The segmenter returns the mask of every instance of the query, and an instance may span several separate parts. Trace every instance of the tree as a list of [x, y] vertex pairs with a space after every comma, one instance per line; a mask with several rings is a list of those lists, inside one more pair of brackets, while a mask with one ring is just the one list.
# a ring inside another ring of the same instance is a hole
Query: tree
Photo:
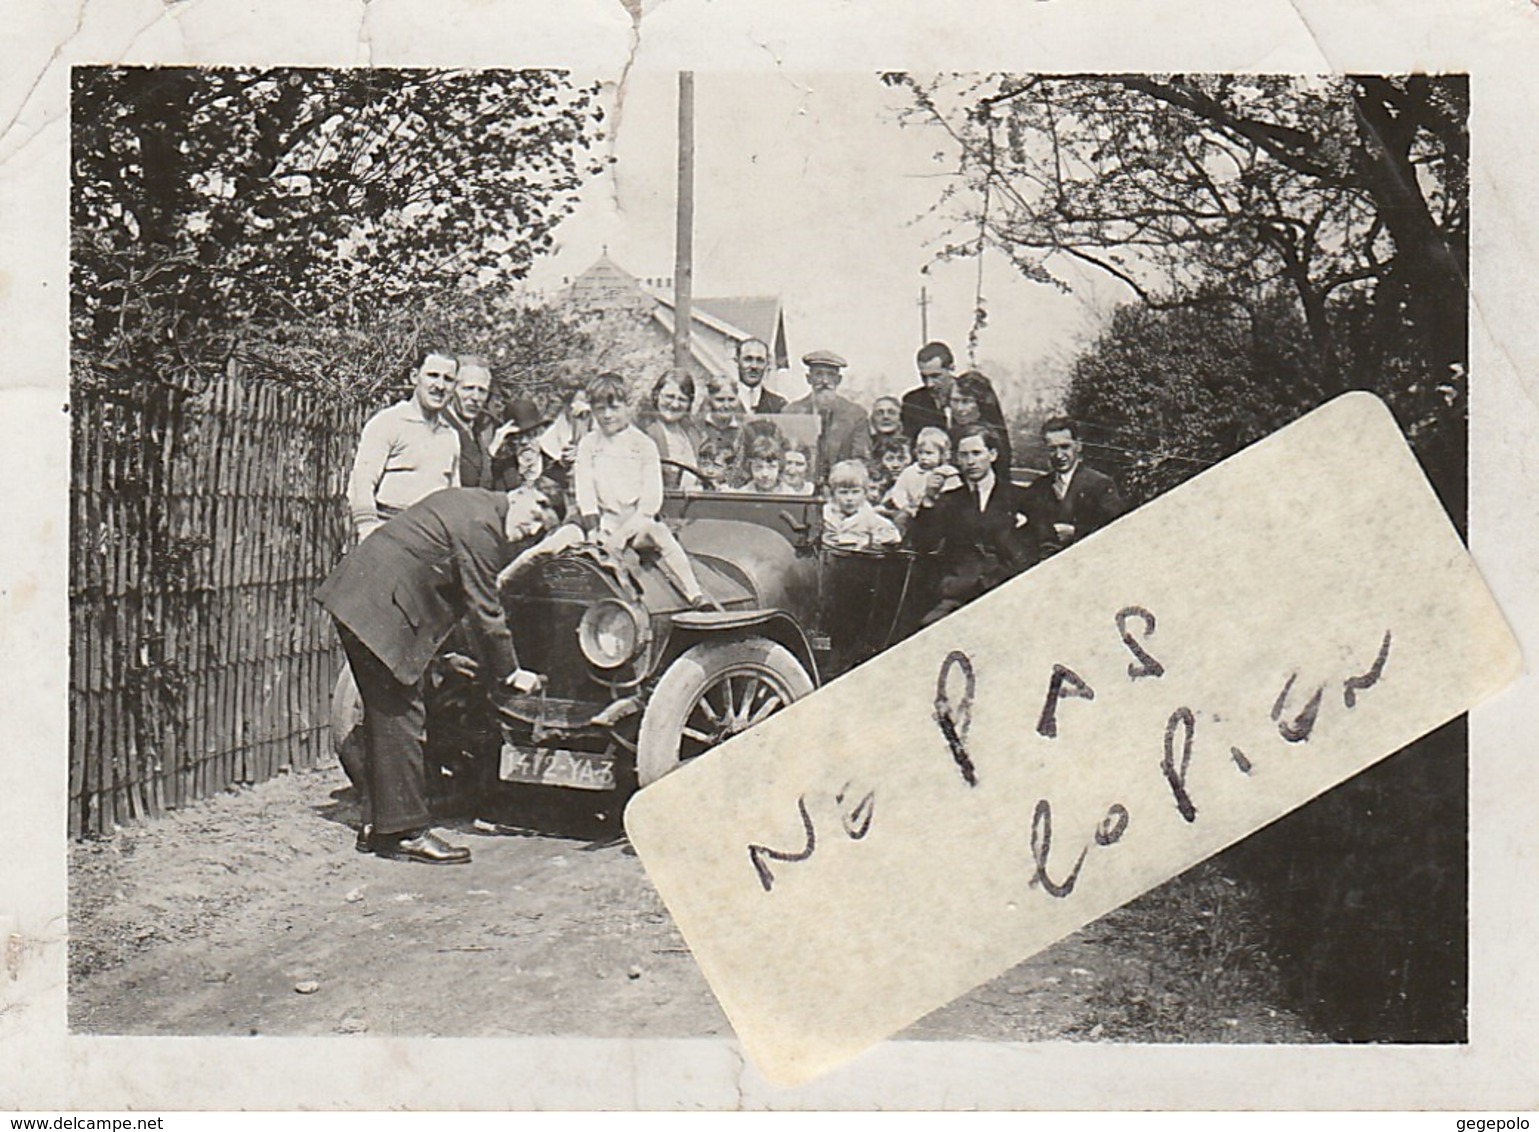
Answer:
[[576, 90], [563, 73], [543, 71], [274, 70], [104, 67], [76, 69], [73, 88], [72, 327], [79, 377], [111, 380], [116, 372], [167, 379], [207, 370], [234, 350], [245, 325], [262, 320], [318, 321], [342, 330], [364, 326], [383, 309], [450, 288], [506, 287], [550, 244], [550, 230], [572, 207], [584, 176], [600, 168], [586, 158], [602, 117], [592, 89]]
[[1286, 285], [1299, 303], [1322, 376], [1340, 373], [1329, 307], [1345, 290], [1376, 290], [1398, 301], [1430, 367], [1445, 369], [1466, 363], [1465, 319], [1468, 255], [1468, 82], [1465, 76], [1306, 78], [1270, 76], [947, 76], [927, 81], [896, 73], [885, 78], [909, 91], [913, 104], [904, 121], [942, 127], [958, 150], [936, 156], [955, 165], [956, 178], [940, 201], [964, 232], [947, 250], [955, 256], [998, 247], [1030, 278], [1058, 284], [1057, 256], [1092, 265], [1124, 281], [1146, 304], [1165, 308], [1218, 302], [1245, 305]]
[[515, 292], [485, 287], [474, 291], [447, 287], [439, 292], [417, 296], [411, 303], [385, 305], [350, 327], [318, 320], [254, 320], [243, 327], [240, 345], [232, 357], [248, 372], [289, 383], [318, 386], [340, 398], [380, 405], [409, 391], [414, 365], [426, 345], [442, 343], [459, 353], [477, 355], [489, 361], [493, 376], [491, 410], [497, 414], [512, 396], [532, 397], [552, 413], [565, 396], [601, 371], [618, 371], [629, 379], [640, 404], [659, 375], [671, 367], [671, 349], [629, 312], [586, 313], [564, 305], [533, 303]]
[[1144, 502], [1292, 420], [1322, 398], [1311, 376], [1307, 330], [1286, 295], [1259, 298], [1250, 311], [1234, 306], [1190, 306], [1161, 311], [1136, 302], [1118, 306], [1106, 331], [1073, 362], [1065, 409], [1085, 429], [1093, 462], [1117, 473], [1135, 501]]
[[[1313, 365], [1307, 328], [1287, 293], [1260, 296], [1248, 309], [1225, 305], [1160, 309], [1136, 302], [1118, 306], [1104, 332], [1073, 361], [1064, 409], [1084, 427], [1094, 461], [1117, 473], [1136, 502], [1144, 502], [1297, 418], [1330, 395]], [[1336, 302], [1331, 309], [1346, 372], [1369, 376], [1360, 386], [1380, 395], [1390, 406], [1457, 527], [1464, 524], [1466, 388], [1462, 375], [1440, 377], [1426, 369], [1402, 336], [1381, 332], [1386, 317], [1360, 296], [1355, 303]]]

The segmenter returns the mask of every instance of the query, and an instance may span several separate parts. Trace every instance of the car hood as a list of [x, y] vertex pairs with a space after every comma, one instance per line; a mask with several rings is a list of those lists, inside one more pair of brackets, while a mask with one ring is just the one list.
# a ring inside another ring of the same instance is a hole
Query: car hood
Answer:
[[756, 524], [717, 519], [699, 519], [682, 524], [677, 537], [694, 562], [702, 586], [726, 606], [799, 610], [805, 602], [805, 591], [816, 588], [814, 559], [799, 552], [785, 537]]

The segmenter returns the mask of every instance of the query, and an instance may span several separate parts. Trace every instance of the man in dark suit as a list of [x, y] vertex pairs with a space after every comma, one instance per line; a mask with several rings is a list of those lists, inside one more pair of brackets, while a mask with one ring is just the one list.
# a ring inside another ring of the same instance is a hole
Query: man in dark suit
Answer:
[[1044, 557], [1065, 548], [1120, 516], [1127, 508], [1112, 478], [1082, 463], [1082, 443], [1071, 420], [1061, 416], [1048, 419], [1042, 426], [1042, 434], [1049, 453], [1050, 473], [1031, 484], [1026, 493], [1034, 536]]
[[964, 426], [959, 433], [955, 458], [963, 477], [963, 486], [940, 492], [940, 474], [934, 475], [911, 527], [912, 547], [922, 554], [937, 553], [941, 575], [938, 587], [938, 602], [921, 621], [929, 624], [1031, 566], [1036, 559], [1027, 531], [1028, 517], [1026, 494], [995, 469], [1000, 443], [992, 427], [980, 422]]
[[747, 413], [759, 415], [776, 414], [785, 411], [787, 402], [784, 397], [765, 387], [763, 383], [769, 371], [770, 353], [768, 345], [758, 338], [747, 338], [737, 343], [736, 354], [738, 395]]
[[444, 843], [430, 828], [423, 754], [425, 715], [421, 682], [430, 660], [463, 617], [482, 671], [495, 679], [496, 685], [527, 693], [538, 687], [540, 677], [519, 667], [495, 581], [500, 570], [511, 560], [515, 543], [537, 535], [550, 518], [542, 492], [525, 488], [509, 493], [460, 488], [432, 493], [380, 527], [342, 560], [316, 594], [316, 599], [332, 616], [364, 703], [364, 826], [359, 844], [383, 856], [435, 864], [468, 863], [470, 851]]
[[925, 427], [936, 427], [948, 432], [950, 428], [949, 406], [954, 374], [954, 359], [951, 349], [943, 342], [933, 341], [920, 348], [916, 360], [923, 385], [904, 393], [901, 404], [901, 429], [909, 438], [911, 446], [916, 444], [919, 431]]

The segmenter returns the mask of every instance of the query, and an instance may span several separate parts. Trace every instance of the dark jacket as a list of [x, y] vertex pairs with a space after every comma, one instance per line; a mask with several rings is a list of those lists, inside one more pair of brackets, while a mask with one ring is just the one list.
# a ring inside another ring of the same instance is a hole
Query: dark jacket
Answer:
[[461, 487], [473, 487], [492, 488], [493, 473], [489, 445], [496, 426], [487, 420], [484, 415], [469, 423], [462, 421], [454, 412], [450, 411], [444, 415], [459, 435], [460, 445], [459, 478]]
[[347, 627], [403, 684], [414, 685], [439, 647], [463, 616], [484, 669], [491, 677], [501, 677], [517, 668], [511, 637], [496, 586], [497, 573], [511, 560], [512, 549], [503, 532], [508, 505], [507, 495], [480, 489], [452, 488], [433, 493], [376, 529], [341, 561], [314, 596], [339, 623]]
[[790, 414], [815, 414], [823, 419], [818, 444], [816, 478], [826, 480], [830, 467], [839, 462], [849, 460], [867, 460], [870, 455], [869, 425], [867, 413], [856, 403], [837, 394], [829, 397], [821, 407], [815, 401], [811, 394], [788, 405], [785, 411]]
[[754, 412], [759, 415], [777, 414], [785, 411], [788, 403], [785, 397], [761, 386], [762, 390], [758, 405]]
[[1034, 564], [1037, 559], [1034, 539], [1029, 535], [1030, 517], [1025, 491], [997, 475], [994, 488], [985, 507], [979, 511], [970, 484], [941, 493], [932, 507], [920, 507], [910, 528], [911, 546], [921, 553], [939, 553], [946, 572], [976, 574], [991, 587]]
[[921, 386], [906, 392], [901, 399], [901, 427], [912, 443], [916, 441], [919, 431], [925, 427], [936, 427], [949, 434], [949, 425], [946, 406], [936, 406], [927, 386]]
[[[1127, 508], [1113, 480], [1108, 476], [1081, 463], [1075, 472], [1063, 499], [1059, 499], [1053, 489], [1054, 475], [1050, 472], [1034, 481], [1026, 491], [1031, 527], [1042, 551], [1051, 553], [1081, 539], [1123, 514]], [[1072, 524], [1075, 528], [1074, 537], [1066, 542], [1060, 541], [1054, 528], [1055, 523]]]

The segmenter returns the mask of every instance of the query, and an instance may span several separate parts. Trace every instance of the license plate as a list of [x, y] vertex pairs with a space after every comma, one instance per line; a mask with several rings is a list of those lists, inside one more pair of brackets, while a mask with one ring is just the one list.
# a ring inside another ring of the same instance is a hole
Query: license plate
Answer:
[[502, 781], [559, 786], [599, 791], [612, 790], [616, 786], [612, 754], [541, 748], [526, 748], [506, 743], [502, 746], [499, 775]]

